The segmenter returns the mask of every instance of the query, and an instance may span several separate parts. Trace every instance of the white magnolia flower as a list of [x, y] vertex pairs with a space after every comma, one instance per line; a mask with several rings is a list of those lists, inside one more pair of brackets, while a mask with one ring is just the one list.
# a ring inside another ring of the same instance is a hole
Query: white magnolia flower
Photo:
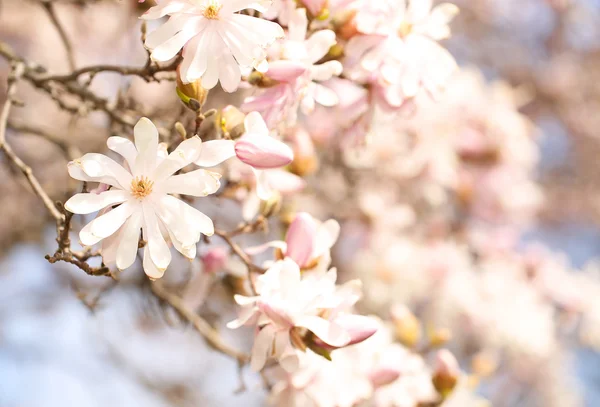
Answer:
[[291, 126], [296, 122], [298, 108], [307, 115], [313, 112], [315, 108], [315, 102], [323, 106], [335, 106], [339, 101], [337, 94], [332, 90], [320, 83], [340, 75], [343, 69], [341, 63], [334, 60], [316, 64], [329, 53], [330, 48], [336, 44], [336, 34], [331, 30], [319, 30], [306, 39], [308, 22], [305, 8], [300, 8], [293, 12], [289, 21], [288, 32], [285, 40], [273, 46], [273, 54], [277, 53], [280, 60], [271, 62], [266, 75], [280, 83], [276, 86], [267, 89], [259, 95], [248, 98], [244, 103], [244, 110], [259, 110], [267, 119], [268, 124], [272, 126], [283, 119]]
[[450, 36], [449, 24], [459, 10], [455, 5], [448, 3], [439, 4], [432, 9], [432, 0], [413, 0], [409, 2], [405, 0], [382, 0], [375, 2], [368, 0], [360, 0], [356, 4], [357, 13], [354, 20], [360, 34], [351, 38], [346, 47], [345, 73], [354, 81], [372, 84], [384, 107], [395, 109], [401, 106], [406, 100], [414, 97], [423, 89], [436, 98], [444, 89], [448, 81], [458, 67], [453, 56], [437, 42]]
[[66, 209], [76, 214], [88, 214], [102, 210], [101, 215], [85, 226], [79, 234], [82, 244], [90, 246], [107, 239], [103, 248], [103, 257], [107, 265], [112, 259], [120, 270], [128, 268], [135, 262], [141, 229], [147, 244], [144, 250], [143, 263], [144, 271], [152, 279], [161, 278], [171, 261], [171, 253], [167, 240], [186, 257], [193, 259], [196, 254], [196, 245], [202, 234], [210, 236], [214, 233], [213, 222], [209, 217], [170, 194], [181, 194], [202, 197], [216, 192], [220, 186], [220, 174], [201, 169], [178, 175], [172, 175], [203, 155], [209, 155], [211, 151], [202, 152], [202, 142], [198, 136], [185, 140], [170, 155], [159, 148], [157, 129], [149, 119], [143, 117], [134, 128], [135, 144], [129, 140], [121, 137], [112, 137], [107, 140], [108, 148], [123, 156], [127, 169], [105, 155], [90, 153], [68, 164], [68, 169], [70, 176], [80, 181], [99, 182], [110, 185], [112, 189], [99, 193], [81, 193], [74, 196], [65, 203]]
[[241, 68], [255, 68], [262, 71], [267, 69], [265, 48], [277, 39], [284, 36], [283, 29], [276, 23], [237, 12], [248, 8], [263, 12], [270, 1], [257, 0], [163, 0], [156, 6], [150, 9], [142, 18], [149, 20], [169, 15], [171, 19], [156, 30], [149, 34], [146, 40], [146, 46], [153, 50], [151, 56], [155, 61], [169, 61], [183, 48], [183, 60], [180, 70], [182, 81], [190, 83], [202, 77], [202, 86], [207, 89], [213, 88], [219, 81], [225, 91], [232, 92], [237, 89], [241, 80]]
[[256, 335], [252, 353], [251, 367], [256, 371], [262, 369], [268, 358], [272, 356], [277, 359], [283, 368], [288, 371], [295, 371], [299, 365], [298, 348], [303, 349], [301, 336], [303, 331], [308, 330], [326, 345], [335, 348], [349, 345], [353, 340], [352, 332], [343, 325], [324, 316], [328, 311], [336, 313], [338, 309], [346, 309], [348, 303], [354, 303], [358, 298], [357, 292], [361, 286], [352, 281], [341, 287], [336, 287], [335, 283], [337, 276], [335, 268], [326, 273], [314, 274], [304, 278], [301, 276], [300, 269], [294, 261], [288, 258], [275, 264], [264, 274], [257, 278], [256, 287], [257, 297], [234, 296], [236, 301], [243, 308], [238, 318], [227, 325], [232, 330], [243, 325], [257, 324], [259, 328]]

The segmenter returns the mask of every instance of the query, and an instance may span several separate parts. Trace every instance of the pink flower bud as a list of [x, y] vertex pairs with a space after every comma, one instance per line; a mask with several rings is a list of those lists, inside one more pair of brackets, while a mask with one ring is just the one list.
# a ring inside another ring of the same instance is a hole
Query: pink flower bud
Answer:
[[284, 143], [266, 135], [246, 134], [239, 139], [235, 145], [235, 152], [238, 158], [243, 162], [257, 169], [269, 169], [282, 167], [293, 161], [293, 151]]
[[269, 69], [266, 74], [269, 78], [277, 81], [284, 82], [291, 82], [293, 81], [306, 72], [306, 66], [298, 62], [285, 60], [280, 60], [269, 63]]
[[317, 227], [315, 222], [310, 214], [302, 212], [297, 214], [294, 220], [287, 231], [286, 238], [287, 247], [285, 255], [293, 260], [301, 267], [309, 263], [314, 249]]
[[387, 385], [392, 383], [399, 378], [401, 373], [399, 369], [387, 366], [375, 369], [370, 372], [368, 376], [371, 382], [375, 388]]
[[201, 260], [204, 267], [204, 272], [209, 273], [216, 273], [224, 267], [226, 263], [228, 254], [224, 247], [215, 247], [200, 257]]
[[[351, 339], [344, 347], [353, 345], [364, 341], [374, 335], [378, 329], [379, 325], [375, 319], [366, 316], [351, 314], [344, 314], [337, 317], [331, 322], [339, 326], [347, 332]], [[325, 343], [317, 337], [313, 340], [316, 346], [329, 350], [333, 350], [337, 347], [333, 347]]]

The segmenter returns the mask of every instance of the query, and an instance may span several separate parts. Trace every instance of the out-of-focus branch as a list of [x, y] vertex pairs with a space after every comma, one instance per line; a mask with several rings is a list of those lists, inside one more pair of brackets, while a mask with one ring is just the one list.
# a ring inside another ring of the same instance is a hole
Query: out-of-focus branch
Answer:
[[204, 337], [208, 345], [217, 351], [233, 358], [241, 365], [246, 364], [249, 360], [249, 356], [235, 349], [224, 343], [218, 332], [213, 328], [200, 316], [186, 307], [181, 298], [165, 289], [161, 283], [153, 282], [151, 285], [152, 292], [160, 299], [171, 306], [180, 316], [193, 325], [196, 330]]
[[167, 65], [162, 66], [155, 64], [142, 67], [135, 67], [112, 65], [98, 65], [90, 66], [75, 70], [71, 73], [66, 75], [55, 75], [43, 77], [40, 78], [41, 81], [49, 81], [64, 82], [77, 80], [81, 76], [85, 74], [95, 75], [99, 73], [108, 72], [116, 73], [129, 76], [137, 76], [148, 82], [155, 81], [159, 81], [163, 79], [176, 79], [174, 78], [161, 78], [156, 76], [156, 74], [164, 72], [174, 72], [181, 61], [179, 57]]
[[[99, 96], [87, 87], [76, 80], [80, 74], [75, 75], [71, 74], [60, 76], [46, 75], [47, 69], [41, 65], [24, 59], [15, 54], [8, 45], [0, 41], [0, 55], [10, 62], [21, 62], [25, 68], [22, 77], [34, 86], [48, 94], [62, 109], [74, 114], [85, 113], [87, 109], [101, 111], [107, 114], [113, 122], [132, 128], [136, 123], [135, 119], [114, 106], [109, 100]], [[150, 65], [144, 68], [124, 68], [107, 66], [116, 69], [108, 72], [128, 72], [145, 78], [153, 77], [158, 71], [165, 72], [170, 69], [174, 71], [177, 65], [177, 60], [167, 67], [158, 68]], [[94, 72], [98, 73], [105, 71], [96, 67], [89, 67], [75, 72]], [[160, 127], [159, 131], [163, 137], [169, 136], [170, 131]], [[105, 65], [99, 68], [108, 68]]]
[[54, 3], [47, 1], [42, 1], [41, 4], [44, 9], [48, 15], [52, 23], [56, 29], [64, 45], [68, 60], [70, 69], [75, 70], [76, 66], [73, 47], [71, 42], [64, 28], [57, 17], [56, 12], [54, 7]]
[[18, 82], [26, 71], [26, 66], [20, 62], [15, 62], [8, 80], [8, 88], [5, 103], [0, 114], [0, 148], [11, 162], [18, 167], [27, 179], [35, 194], [38, 195], [53, 218], [59, 223], [65, 218], [58, 210], [33, 173], [31, 168], [24, 163], [15, 153], [10, 145], [6, 141], [6, 133], [9, 115], [13, 102], [13, 98], [17, 89]]
[[68, 143], [49, 133], [43, 129], [35, 127], [29, 124], [13, 119], [9, 119], [8, 124], [8, 128], [15, 131], [25, 133], [30, 133], [43, 138], [54, 144], [64, 152], [66, 158], [70, 160], [74, 160], [82, 155], [78, 148]]

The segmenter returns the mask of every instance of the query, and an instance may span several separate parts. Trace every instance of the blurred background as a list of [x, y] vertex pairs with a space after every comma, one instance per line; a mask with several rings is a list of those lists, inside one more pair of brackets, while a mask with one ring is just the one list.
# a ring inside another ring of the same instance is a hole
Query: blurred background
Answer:
[[[465, 369], [481, 379], [473, 392], [497, 406], [600, 406], [600, 287], [599, 274], [600, 238], [600, 0], [454, 0], [462, 11], [452, 24], [453, 36], [444, 43], [463, 68], [440, 105], [423, 108], [412, 116], [389, 125], [382, 121], [372, 128], [373, 144], [364, 152], [351, 152], [341, 169], [331, 153], [318, 156], [319, 170], [308, 175], [309, 189], [287, 208], [308, 210], [320, 219], [337, 218], [344, 227], [333, 258], [345, 279], [358, 275], [365, 283], [364, 311], [385, 315], [391, 303], [405, 303], [425, 324], [452, 330], [452, 347]], [[140, 270], [128, 271], [117, 285], [109, 279], [89, 277], [69, 264], [49, 264], [43, 257], [55, 251], [55, 229], [45, 210], [16, 169], [0, 156], [0, 407], [105, 406], [264, 406], [266, 395], [259, 378], [244, 372], [246, 389], [241, 393], [236, 363], [209, 350], [194, 330], [183, 325], [149, 295]], [[79, 187], [66, 173], [66, 162], [88, 151], [104, 151], [106, 137], [127, 131], [100, 111], [77, 117], [61, 109], [49, 95], [23, 83], [17, 96], [25, 105], [14, 109], [9, 122], [9, 140], [20, 157], [30, 166], [52, 198], [63, 201]], [[55, 1], [55, 11], [71, 43], [76, 68], [100, 63], [142, 67], [148, 57], [141, 43], [139, 15], [147, 8], [133, 0]], [[71, 72], [65, 46], [42, 0], [0, 0], [0, 39], [22, 57], [43, 65], [52, 73]], [[126, 111], [136, 112], [169, 124], [185, 114], [169, 80], [150, 84], [139, 78], [103, 73], [94, 78], [90, 88]], [[236, 311], [218, 283], [200, 312], [221, 327]], [[217, 198], [206, 209], [221, 228], [234, 227], [241, 219], [239, 205]], [[377, 140], [378, 133], [405, 145], [420, 144], [424, 151], [417, 157], [412, 147], [397, 147], [397, 157], [389, 157], [389, 145]], [[180, 269], [165, 278], [175, 285], [201, 265], [180, 261]], [[218, 108], [242, 100], [213, 91], [208, 103]], [[473, 132], [489, 133], [498, 143], [494, 148], [478, 145], [481, 134], [463, 146]], [[0, 94], [5, 95], [8, 65], [0, 58]], [[250, 338], [227, 334], [227, 341], [249, 350]], [[430, 141], [446, 136], [459, 140], [448, 145]], [[399, 188], [397, 196], [386, 190], [391, 184]], [[227, 273], [234, 273], [239, 264], [229, 264]], [[313, 128], [315, 144], [323, 143]], [[456, 120], [455, 112], [469, 112]]]

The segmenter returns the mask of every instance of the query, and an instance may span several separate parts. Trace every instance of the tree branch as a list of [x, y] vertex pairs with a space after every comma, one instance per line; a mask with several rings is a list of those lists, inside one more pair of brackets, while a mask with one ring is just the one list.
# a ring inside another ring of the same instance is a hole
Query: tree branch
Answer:
[[196, 330], [203, 336], [209, 346], [215, 350], [233, 358], [241, 365], [246, 364], [249, 360], [249, 356], [235, 349], [224, 343], [219, 333], [213, 328], [200, 316], [186, 307], [180, 297], [168, 292], [161, 283], [154, 282], [150, 284], [153, 294], [168, 304], [184, 319], [193, 325]]

